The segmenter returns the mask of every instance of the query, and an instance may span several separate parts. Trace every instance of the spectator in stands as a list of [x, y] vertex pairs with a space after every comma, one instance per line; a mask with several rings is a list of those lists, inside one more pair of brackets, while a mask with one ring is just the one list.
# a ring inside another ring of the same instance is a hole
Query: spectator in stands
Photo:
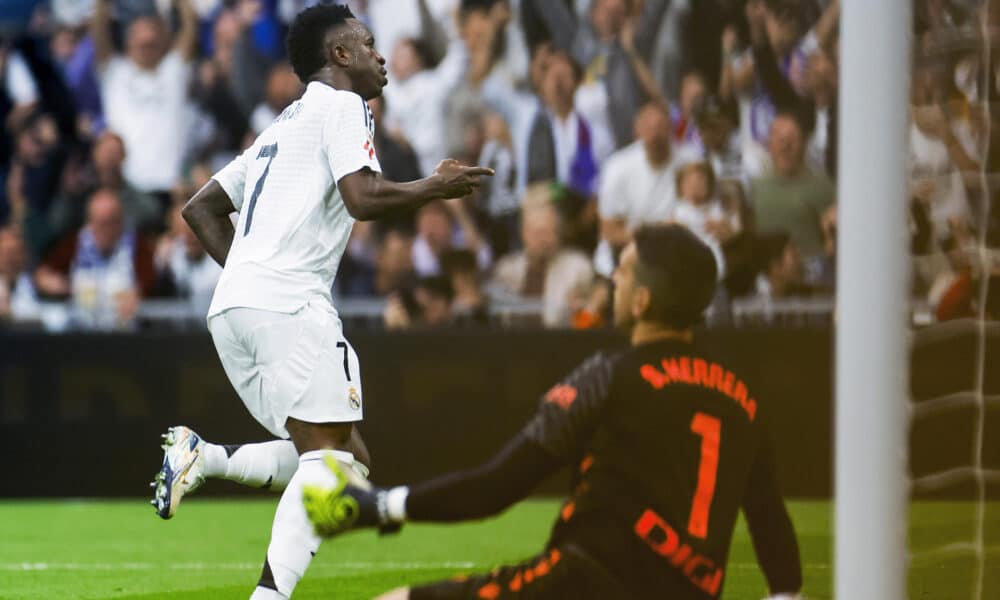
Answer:
[[541, 299], [543, 303], [542, 314], [543, 324], [549, 327], [564, 327], [569, 325], [574, 314], [587, 300], [594, 277], [593, 268], [585, 255], [580, 251], [563, 247], [561, 236], [561, 218], [559, 213], [549, 201], [525, 202], [522, 211], [521, 251], [507, 256], [498, 261], [492, 280], [493, 293], [500, 297], [507, 295], [524, 299]]
[[409, 287], [416, 278], [416, 274], [413, 263], [413, 251], [414, 239], [411, 233], [401, 229], [388, 229], [379, 237], [375, 263], [374, 290], [376, 294], [383, 296]]
[[90, 160], [73, 179], [72, 183], [64, 186], [63, 191], [52, 208], [51, 221], [54, 230], [59, 236], [75, 230], [83, 224], [88, 200], [100, 187], [116, 191], [121, 204], [126, 224], [144, 231], [162, 226], [163, 221], [161, 205], [156, 198], [135, 188], [125, 180], [123, 171], [126, 155], [125, 147], [121, 137], [111, 131], [104, 131], [96, 139], [91, 149]]
[[670, 119], [665, 109], [658, 104], [650, 103], [643, 107], [635, 119], [635, 132], [637, 141], [613, 154], [607, 161], [602, 176], [598, 204], [601, 243], [598, 248], [595, 260], [599, 273], [609, 277], [617, 261], [617, 254], [630, 242], [632, 229], [644, 223], [666, 220], [676, 197], [675, 165], [672, 161]]
[[431, 173], [439, 162], [445, 158], [448, 150], [445, 122], [445, 106], [449, 95], [458, 84], [467, 68], [467, 52], [461, 40], [452, 41], [443, 60], [435, 66], [431, 66], [430, 50], [420, 39], [404, 38], [393, 48], [390, 63], [392, 85], [385, 88], [384, 93], [387, 109], [387, 122], [382, 125], [399, 131], [410, 143], [419, 159], [421, 172], [425, 174]]
[[78, 113], [77, 129], [81, 138], [89, 139], [104, 128], [104, 122], [99, 85], [94, 66], [95, 58], [95, 49], [92, 37], [86, 35], [84, 15], [69, 15], [70, 22], [61, 22], [50, 42], [50, 50], [53, 58], [58, 64], [66, 84], [72, 94], [75, 107]]
[[723, 180], [734, 180], [742, 183], [745, 177], [740, 150], [740, 143], [737, 131], [739, 124], [738, 108], [733, 101], [724, 101], [716, 96], [707, 96], [695, 107], [694, 112], [698, 134], [697, 138], [678, 148], [676, 153], [678, 162], [698, 161], [703, 159], [709, 162], [718, 179]]
[[633, 117], [648, 98], [635, 67], [636, 63], [628, 54], [622, 44], [623, 34], [631, 27], [636, 56], [648, 66], [657, 33], [669, 4], [666, 0], [646, 0], [639, 15], [630, 14], [630, 3], [624, 0], [595, 0], [591, 3], [589, 19], [578, 19], [567, 3], [544, 0], [525, 0], [530, 9], [542, 19], [556, 48], [570, 53], [574, 60], [585, 67], [590, 84], [581, 91], [581, 109], [595, 128], [608, 128], [612, 134], [614, 148], [622, 148], [633, 140]]
[[706, 243], [716, 257], [718, 278], [724, 278], [726, 266], [722, 250], [723, 246], [740, 232], [739, 213], [729, 212], [716, 195], [716, 180], [710, 165], [706, 162], [693, 162], [678, 167], [676, 177], [677, 200], [671, 207], [666, 220], [677, 222], [687, 227]]
[[[235, 10], [222, 10], [215, 21], [213, 28], [213, 54], [198, 64], [191, 88], [191, 100], [211, 123], [211, 134], [205, 142], [199, 144], [207, 154], [224, 153], [232, 154], [239, 150], [249, 127], [248, 115], [256, 102], [249, 107], [242, 106], [235, 93], [234, 86], [239, 83], [234, 77], [237, 43], [242, 33], [243, 25]], [[243, 79], [243, 81], [253, 81], [259, 88], [262, 75]], [[259, 68], [267, 68], [263, 61], [258, 61]]]
[[377, 237], [375, 224], [370, 221], [358, 221], [353, 226], [347, 246], [341, 259], [334, 284], [338, 293], [346, 297], [369, 297], [375, 295], [375, 280], [377, 256]]
[[438, 327], [448, 325], [453, 319], [452, 306], [454, 295], [450, 280], [446, 275], [441, 275], [419, 279], [413, 291], [414, 299], [419, 310], [419, 324], [425, 327]]
[[492, 168], [495, 174], [482, 183], [478, 196], [478, 206], [480, 211], [487, 216], [491, 227], [488, 233], [491, 246], [497, 254], [507, 253], [516, 242], [518, 234], [519, 216], [519, 200], [517, 192], [517, 170], [512, 138], [506, 123], [499, 113], [489, 112], [483, 116], [483, 128], [486, 140], [476, 164]]
[[698, 133], [695, 109], [703, 102], [707, 91], [707, 85], [702, 74], [693, 71], [687, 73], [682, 77], [678, 102], [670, 106], [670, 112], [672, 136], [672, 142], [678, 146], [693, 142], [698, 139]]
[[35, 260], [51, 240], [51, 229], [49, 223], [49, 215], [67, 157], [68, 149], [61, 137], [55, 121], [50, 115], [34, 112], [13, 124], [14, 152], [6, 183], [6, 196], [10, 205], [9, 222], [20, 227], [30, 256]]
[[222, 267], [211, 258], [186, 222], [181, 216], [181, 204], [171, 211], [170, 229], [162, 238], [156, 249], [155, 264], [163, 287], [171, 291], [173, 295], [188, 300], [195, 315], [199, 318], [207, 315], [217, 282], [222, 272]]
[[403, 290], [392, 295], [389, 299], [384, 312], [384, 324], [389, 329], [431, 328], [449, 325], [453, 320], [452, 305], [454, 294], [448, 277], [443, 275], [420, 278], [412, 290]]
[[[742, 112], [748, 116], [741, 121], [743, 146], [744, 166], [752, 177], [767, 171], [767, 145], [772, 123], [778, 112], [800, 110], [788, 104], [795, 98], [807, 95], [806, 69], [809, 56], [820, 49], [831, 50], [837, 27], [839, 14], [839, 0], [831, 1], [816, 24], [804, 36], [800, 33], [806, 30], [806, 7], [797, 0], [749, 0], [746, 4], [746, 16], [750, 27], [751, 41], [753, 48], [770, 50], [773, 59], [766, 60], [764, 65], [755, 64], [761, 55], [751, 48], [742, 53], [737, 53], [737, 36], [734, 28], [728, 28], [722, 35], [723, 66], [718, 93], [724, 98], [739, 98]], [[791, 96], [781, 94], [778, 99], [771, 95], [779, 88], [774, 83], [791, 86]], [[780, 77], [765, 78], [769, 72], [760, 69], [771, 65], [778, 66]]]
[[[24, 123], [30, 115], [36, 111], [40, 100], [40, 91], [29, 64], [18, 49], [8, 43], [0, 44], [0, 109], [0, 120], [5, 126], [0, 132], [0, 174], [7, 175], [7, 169], [13, 151], [15, 131], [11, 131]], [[10, 219], [15, 199], [8, 197], [9, 193], [5, 187], [0, 189], [0, 223], [5, 223]]]
[[28, 267], [28, 256], [22, 238], [14, 227], [0, 228], [0, 321], [30, 319], [38, 314], [38, 302]]
[[[215, 126], [215, 134], [208, 145], [208, 150], [221, 153], [227, 158], [243, 147], [244, 139], [250, 128], [250, 118], [253, 111], [264, 99], [268, 92], [280, 94], [283, 90], [266, 90], [265, 85], [272, 85], [267, 76], [273, 61], [255, 45], [253, 26], [260, 16], [261, 2], [243, 1], [231, 9], [222, 10], [216, 18], [213, 30], [213, 52], [210, 58], [200, 64], [192, 95], [203, 112], [209, 115]], [[301, 90], [297, 78], [292, 74], [293, 85], [290, 81], [283, 82], [297, 97]]]
[[836, 173], [837, 133], [837, 67], [835, 63], [825, 51], [819, 50], [812, 53], [808, 59], [806, 70], [806, 86], [815, 114], [815, 127], [809, 142], [807, 152], [807, 163], [814, 172], [822, 173], [834, 178]]
[[[301, 96], [303, 89], [301, 82], [287, 63], [282, 62], [274, 65], [268, 74], [265, 90], [264, 100], [255, 107], [250, 118], [250, 126], [252, 135], [258, 135], [271, 124], [284, 109]], [[376, 128], [377, 137], [381, 128]], [[380, 159], [384, 170], [385, 163]], [[411, 179], [403, 179], [407, 181]]]
[[791, 237], [785, 233], [776, 233], [759, 237], [757, 241], [757, 254], [759, 261], [759, 272], [756, 280], [755, 295], [762, 300], [768, 301], [811, 294], [812, 289], [804, 283], [804, 267], [801, 255]]
[[479, 268], [485, 271], [493, 263], [491, 250], [475, 224], [462, 199], [429, 203], [418, 211], [416, 219], [417, 235], [413, 245], [413, 264], [418, 275], [422, 277], [442, 274], [441, 259], [447, 250], [466, 248], [474, 252]]
[[[226, 32], [215, 30], [214, 59], [228, 79], [227, 83], [243, 114], [249, 115], [266, 96], [266, 86], [272, 67], [276, 65], [275, 57], [284, 55], [284, 33], [276, 31], [263, 31], [272, 29], [275, 21], [269, 13], [269, 3], [261, 0], [239, 0], [233, 4], [232, 13], [234, 17]], [[224, 12], [215, 17], [218, 23]]]
[[514, 28], [509, 26], [513, 16], [510, 0], [466, 0], [459, 4], [458, 32], [468, 56], [468, 68], [448, 98], [446, 106], [448, 143], [448, 154], [474, 160], [480, 150], [477, 137], [483, 130], [481, 119], [490, 108], [491, 87], [504, 87], [511, 91], [527, 72], [527, 61], [520, 37], [509, 35]]
[[555, 51], [549, 56], [542, 83], [541, 96], [543, 107], [535, 116], [529, 136], [528, 153], [529, 157], [527, 183], [555, 180], [586, 195], [595, 194], [599, 165], [613, 150], [614, 146], [606, 131], [593, 127], [574, 107], [574, 95], [583, 75], [579, 66], [566, 51]]
[[65, 239], [51, 251], [36, 271], [35, 282], [39, 293], [49, 297], [72, 297], [76, 308], [76, 322], [84, 328], [108, 329], [128, 328], [133, 325], [141, 297], [152, 293], [156, 284], [152, 247], [144, 238], [125, 225], [122, 207], [116, 191], [101, 188], [92, 197], [88, 205], [86, 224], [77, 234]]
[[[411, 181], [421, 178], [421, 172], [418, 159], [409, 142], [399, 131], [391, 129], [384, 124], [386, 100], [383, 96], [368, 101], [376, 125], [375, 134], [375, 147], [384, 176], [393, 181]], [[407, 221], [412, 225], [412, 215]]]
[[752, 179], [750, 187], [750, 197], [756, 230], [762, 233], [784, 232], [790, 235], [792, 241], [807, 262], [824, 256], [826, 252], [827, 222], [833, 218], [835, 194], [833, 184], [825, 176], [812, 173], [805, 165], [805, 138], [802, 127], [795, 114], [781, 113], [774, 120], [768, 145], [774, 172], [768, 176]]
[[[540, 42], [532, 48], [529, 70], [530, 87], [523, 89], [513, 89], [498, 78], [488, 78], [483, 84], [481, 92], [486, 112], [495, 111], [500, 114], [510, 130], [513, 152], [516, 162], [516, 191], [518, 196], [522, 195], [527, 186], [529, 167], [532, 161], [529, 152], [530, 136], [537, 114], [544, 109], [540, 97], [553, 45], [549, 42]], [[487, 140], [490, 138], [487, 127]]]
[[[944, 91], [951, 84], [945, 80], [946, 75], [932, 65], [920, 64], [914, 71], [911, 93], [911, 120], [909, 136], [910, 171], [913, 193], [927, 209], [935, 238], [940, 241], [953, 236], [953, 225], [961, 228], [966, 226], [971, 216], [967, 186], [971, 184], [978, 185], [979, 163], [974, 159], [977, 142], [973, 126], [967, 119], [956, 116], [953, 106], [950, 110]], [[962, 177], [967, 172], [971, 177]]]
[[[812, 133], [808, 143], [807, 162], [813, 171], [819, 173], [834, 173], [836, 144], [832, 143], [836, 135], [836, 90], [835, 67], [826, 54], [824, 50], [809, 42], [812, 38], [807, 36], [804, 62], [798, 88], [793, 77], [797, 72], [783, 71], [777, 55], [765, 35], [754, 36], [753, 55], [755, 70], [762, 88], [777, 111], [797, 113]], [[834, 2], [825, 19], [837, 17], [838, 3]], [[769, 17], [764, 23], [770, 23]]]
[[463, 322], [486, 323], [488, 319], [488, 299], [482, 288], [482, 279], [476, 263], [475, 255], [467, 250], [452, 250], [445, 254], [442, 259], [443, 268], [454, 294], [451, 309], [455, 319]]
[[126, 150], [125, 179], [137, 189], [149, 192], [167, 192], [180, 176], [183, 158], [186, 154], [192, 116], [188, 88], [192, 72], [192, 64], [197, 48], [197, 17], [188, 0], [175, 0], [181, 19], [181, 28], [171, 43], [171, 37], [164, 22], [157, 16], [142, 16], [128, 24], [124, 57], [115, 53], [109, 19], [111, 0], [97, 0], [91, 29], [94, 40], [107, 126], [123, 138]]

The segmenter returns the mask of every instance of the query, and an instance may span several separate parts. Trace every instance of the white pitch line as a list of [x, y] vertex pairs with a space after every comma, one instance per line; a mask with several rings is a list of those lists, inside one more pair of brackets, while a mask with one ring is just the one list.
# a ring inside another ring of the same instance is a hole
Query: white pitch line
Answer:
[[[135, 562], [113, 563], [36, 562], [15, 562], [11, 563], [0, 563], [0, 571], [135, 571], [162, 570], [166, 568], [173, 571], [203, 571], [208, 570], [255, 571], [261, 568], [260, 563], [229, 563], [197, 562], [162, 564]], [[385, 561], [373, 562], [344, 561], [344, 562], [314, 564], [309, 572], [322, 571], [413, 570], [438, 569], [492, 569], [496, 564], [454, 561], [428, 562], [401, 562]], [[756, 563], [737, 563], [728, 563], [727, 570], [759, 569]], [[832, 566], [827, 563], [803, 563], [803, 568], [809, 570], [828, 570]]]
[[[0, 571], [137, 571], [170, 569], [174, 571], [195, 570], [259, 570], [262, 563], [229, 563], [195, 562], [162, 564], [135, 562], [113, 563], [38, 562], [0, 563]], [[313, 565], [321, 570], [362, 570], [385, 569], [403, 570], [487, 568], [487, 565], [470, 562], [358, 562], [347, 561], [330, 564]]]

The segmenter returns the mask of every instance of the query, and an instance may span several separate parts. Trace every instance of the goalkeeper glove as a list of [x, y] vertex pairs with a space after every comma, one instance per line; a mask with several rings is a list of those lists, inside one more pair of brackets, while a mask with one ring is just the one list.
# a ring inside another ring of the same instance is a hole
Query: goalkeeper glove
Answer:
[[342, 468], [333, 456], [328, 456], [324, 459], [327, 466], [336, 475], [337, 483], [332, 489], [313, 485], [303, 485], [303, 502], [308, 516], [317, 535], [325, 538], [332, 537], [353, 529], [372, 527], [377, 527], [380, 534], [394, 533], [400, 530], [402, 523], [390, 517], [387, 504], [388, 490], [371, 486], [366, 480], [360, 478], [351, 470]]

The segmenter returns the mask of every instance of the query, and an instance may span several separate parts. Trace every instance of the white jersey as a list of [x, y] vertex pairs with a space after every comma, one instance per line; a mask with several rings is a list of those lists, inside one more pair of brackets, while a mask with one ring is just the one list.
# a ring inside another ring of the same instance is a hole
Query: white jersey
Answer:
[[336, 184], [341, 178], [364, 168], [382, 172], [374, 151], [374, 122], [367, 104], [359, 95], [315, 82], [309, 84], [301, 99], [291, 104], [255, 141], [252, 146], [212, 177], [225, 190], [239, 215], [234, 238], [208, 314], [209, 318], [235, 306], [292, 314], [316, 297], [331, 302], [331, 288], [355, 220], [348, 212]]

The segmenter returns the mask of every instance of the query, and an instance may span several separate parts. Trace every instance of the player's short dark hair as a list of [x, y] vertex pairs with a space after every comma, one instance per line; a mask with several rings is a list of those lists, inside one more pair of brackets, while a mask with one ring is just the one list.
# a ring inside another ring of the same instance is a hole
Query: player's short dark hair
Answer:
[[327, 3], [320, 3], [304, 10], [296, 16], [289, 29], [286, 39], [286, 46], [289, 60], [295, 73], [303, 83], [307, 83], [314, 74], [326, 65], [325, 46], [325, 38], [331, 28], [342, 25], [349, 19], [356, 18], [346, 5]]
[[676, 329], [685, 329], [700, 323], [715, 293], [717, 274], [717, 268], [715, 256], [705, 243], [683, 225], [669, 223], [640, 226], [634, 235], [638, 258], [636, 269], [636, 281], [651, 291], [652, 301], [644, 319], [658, 322]]

